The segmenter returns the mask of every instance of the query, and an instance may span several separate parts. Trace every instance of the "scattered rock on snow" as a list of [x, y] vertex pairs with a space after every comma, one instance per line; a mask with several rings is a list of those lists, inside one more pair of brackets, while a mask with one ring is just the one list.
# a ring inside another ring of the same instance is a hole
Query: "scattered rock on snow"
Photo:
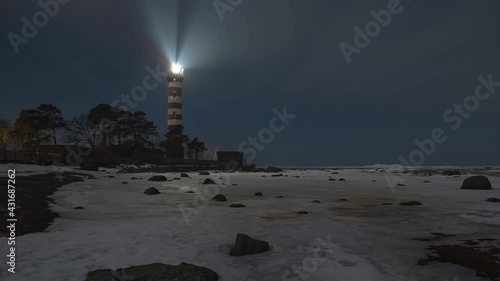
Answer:
[[148, 181], [167, 181], [167, 178], [165, 176], [161, 175], [155, 175], [148, 179]]
[[77, 209], [80, 210], [85, 208], [81, 206], [80, 206], [78, 206], [73, 209]]
[[216, 195], [211, 199], [216, 201], [219, 202], [227, 202], [227, 200], [226, 196], [225, 196], [222, 194], [218, 194]]
[[180, 177], [189, 177], [189, 175], [185, 173], [181, 173]]
[[157, 188], [153, 187], [151, 187], [149, 188], [144, 191], [144, 194], [151, 195], [155, 195], [160, 194], [160, 192]]
[[473, 176], [465, 179], [462, 184], [461, 189], [472, 190], [491, 190], [492, 188], [491, 183], [486, 176]]
[[489, 198], [485, 201], [490, 202], [500, 203], [500, 198]]
[[448, 176], [461, 175], [461, 172], [460, 172], [456, 170], [447, 170], [443, 172], [444, 177], [445, 176]]
[[255, 239], [247, 235], [239, 233], [241, 234], [238, 234], [234, 245], [230, 253], [231, 256], [242, 256], [261, 253], [269, 250], [269, 243], [265, 241]]
[[208, 178], [206, 179], [205, 179], [203, 183], [204, 185], [211, 184], [216, 184], [212, 179]]
[[263, 193], [261, 192], [257, 192], [253, 195], [258, 196], [263, 196]]
[[403, 206], [416, 206], [421, 205], [423, 204], [417, 201], [409, 201], [407, 202], [403, 202], [398, 205]]
[[321, 204], [319, 203], [321, 203], [320, 200], [314, 200], [310, 202], [315, 203]]
[[242, 208], [246, 206], [243, 204], [232, 204], [230, 205], [229, 206], [229, 207], [234, 208]]

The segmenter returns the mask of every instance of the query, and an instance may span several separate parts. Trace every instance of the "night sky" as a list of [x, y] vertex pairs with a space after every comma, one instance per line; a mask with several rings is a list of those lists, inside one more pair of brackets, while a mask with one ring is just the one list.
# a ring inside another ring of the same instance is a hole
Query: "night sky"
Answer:
[[[276, 108], [297, 115], [254, 159], [259, 164], [292, 165], [363, 165], [381, 163], [399, 163], [398, 156], [408, 157], [417, 147], [413, 140], [430, 138], [435, 128], [442, 128], [448, 137], [422, 165], [500, 165], [500, 86], [454, 131], [455, 122], [445, 122], [442, 114], [475, 93], [481, 75], [500, 82], [500, 2], [496, 0], [412, 0], [401, 0], [402, 12], [392, 15], [391, 21], [348, 63], [339, 46], [342, 41], [354, 46], [355, 26], [362, 28], [374, 18], [369, 11], [387, 9], [389, 0], [320, 0], [308, 1], [290, 0], [245, 0], [220, 18], [212, 2], [199, 0], [178, 1], [70, 0], [25, 44], [21, 44], [17, 55], [7, 36], [11, 32], [22, 36], [23, 16], [31, 20], [41, 8], [35, 0], [2, 1], [0, 12], [0, 70], [2, 85], [1, 118], [15, 119], [21, 109], [33, 108], [42, 103], [52, 103], [62, 109], [65, 118], [81, 115], [99, 103], [111, 103], [142, 83], [147, 67], [166, 69], [176, 60], [185, 67], [184, 100], [184, 133], [226, 150], [234, 150], [251, 135], [257, 135], [262, 128], [267, 128]], [[161, 134], [166, 133], [167, 85], [165, 80], [133, 109], [144, 111], [156, 124]]]

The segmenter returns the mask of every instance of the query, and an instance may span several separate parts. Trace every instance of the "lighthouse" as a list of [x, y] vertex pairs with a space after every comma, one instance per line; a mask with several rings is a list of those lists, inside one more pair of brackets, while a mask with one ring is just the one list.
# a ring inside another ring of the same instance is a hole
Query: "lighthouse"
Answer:
[[168, 81], [168, 119], [167, 123], [168, 127], [168, 132], [172, 133], [180, 130], [182, 135], [182, 117], [183, 119], [182, 110], [183, 81], [184, 79], [183, 73], [184, 71], [180, 65], [174, 64], [169, 72]]
[[176, 162], [177, 163], [181, 163], [184, 158], [184, 147], [183, 140], [184, 142], [182, 119], [183, 121], [182, 108], [183, 84], [184, 79], [183, 75], [184, 71], [180, 65], [174, 64], [169, 72], [168, 78], [168, 92], [167, 135], [167, 141], [166, 156], [167, 160]]

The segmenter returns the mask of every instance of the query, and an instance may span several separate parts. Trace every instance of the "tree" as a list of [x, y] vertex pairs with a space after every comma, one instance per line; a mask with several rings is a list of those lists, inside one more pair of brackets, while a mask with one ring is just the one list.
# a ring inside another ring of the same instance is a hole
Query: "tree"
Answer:
[[189, 159], [193, 159], [198, 160], [201, 158], [202, 158], [203, 152], [205, 152], [207, 149], [204, 144], [204, 142], [199, 142], [196, 137], [195, 139], [187, 144], [188, 149], [188, 153]]
[[118, 109], [107, 104], [99, 104], [90, 110], [88, 115], [88, 119], [98, 128], [102, 137], [102, 144], [105, 146], [113, 143], [113, 139], [116, 133], [115, 128], [117, 121], [122, 115], [123, 117], [124, 112]]
[[158, 136], [157, 128], [154, 123], [148, 120], [144, 112], [140, 111], [130, 114], [126, 122], [128, 123], [128, 132], [132, 139], [135, 146], [142, 147], [153, 147], [154, 143], [153, 138]]
[[36, 109], [37, 117], [41, 123], [42, 129], [49, 131], [54, 145], [57, 145], [57, 131], [65, 127], [65, 122], [62, 116], [61, 110], [55, 106], [51, 104], [40, 104]]
[[32, 109], [22, 110], [19, 116], [16, 120], [14, 124], [14, 128], [11, 134], [14, 139], [20, 140], [24, 149], [38, 148], [42, 143], [46, 143], [50, 139], [50, 135], [47, 134], [46, 125], [47, 123], [45, 117], [41, 116], [36, 110]]
[[77, 144], [82, 142], [86, 142], [91, 148], [93, 152], [99, 142], [100, 136], [100, 132], [99, 127], [95, 123], [90, 120], [89, 115], [81, 115], [71, 119], [67, 124], [65, 128], [66, 132], [65, 138], [68, 143], [73, 144]]
[[3, 156], [5, 161], [7, 156], [6, 154], [8, 145], [10, 144], [12, 140], [10, 134], [10, 133], [12, 129], [12, 125], [10, 121], [6, 119], [0, 119], [0, 148], [3, 152]]

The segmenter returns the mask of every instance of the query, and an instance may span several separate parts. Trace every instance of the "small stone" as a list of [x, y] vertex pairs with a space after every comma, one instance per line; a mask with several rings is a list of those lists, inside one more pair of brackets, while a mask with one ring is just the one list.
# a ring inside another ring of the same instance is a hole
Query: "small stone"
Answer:
[[123, 184], [127, 184], [129, 183], [125, 181], [123, 182], [121, 183]]
[[189, 177], [189, 175], [185, 173], [181, 173], [180, 177]]
[[205, 179], [203, 183], [204, 185], [211, 184], [216, 184], [212, 179], [208, 178], [206, 179]]
[[340, 178], [339, 181], [347, 181], [343, 178]]
[[203, 171], [198, 174], [200, 175], [205, 175], [203, 176], [210, 175], [210, 173], [206, 171]]
[[409, 201], [407, 202], [403, 202], [398, 205], [403, 206], [418, 206], [423, 204], [417, 201]]
[[485, 201], [490, 202], [500, 203], [500, 199], [498, 198], [489, 198]]
[[227, 198], [223, 195], [222, 194], [218, 194], [216, 195], [211, 199], [216, 201], [219, 202], [227, 202]]
[[149, 188], [144, 191], [144, 194], [151, 195], [155, 195], [160, 194], [160, 192], [157, 188], [153, 187], [151, 187]]
[[253, 195], [258, 196], [263, 196], [263, 193], [261, 192], [257, 192]]
[[274, 198], [284, 198], [284, 196], [277, 196]]
[[85, 208], [81, 206], [80, 206], [78, 206], [73, 209], [77, 209], [80, 210]]
[[155, 175], [148, 179], [148, 181], [167, 181], [167, 178], [165, 176], [161, 175]]
[[240, 208], [247, 207], [243, 204], [232, 204], [230, 205], [229, 206], [229, 207], [234, 208]]
[[321, 203], [320, 200], [314, 200], [310, 202], [315, 203], [321, 204], [319, 203]]
[[301, 215], [302, 214], [310, 214], [306, 211], [298, 211], [297, 214]]

